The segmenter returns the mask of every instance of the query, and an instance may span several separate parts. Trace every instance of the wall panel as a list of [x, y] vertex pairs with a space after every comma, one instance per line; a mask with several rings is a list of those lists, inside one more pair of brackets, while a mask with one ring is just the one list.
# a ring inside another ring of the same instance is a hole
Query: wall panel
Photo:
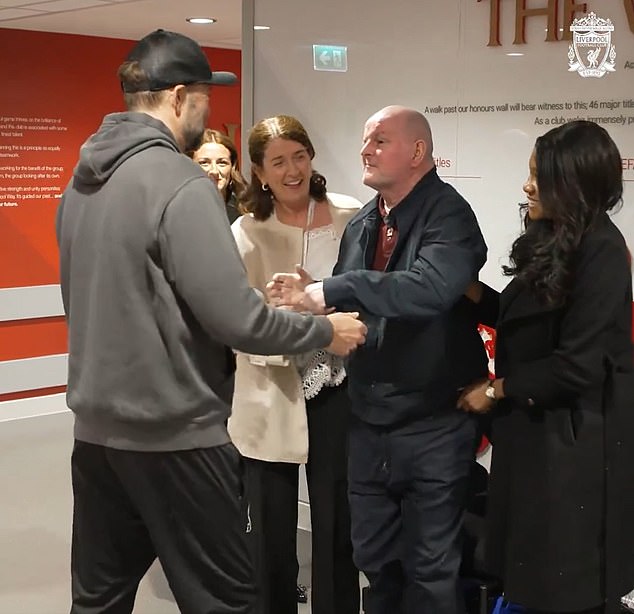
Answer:
[[[66, 332], [59, 286], [58, 259], [54, 228], [54, 218], [61, 193], [71, 177], [81, 143], [96, 130], [105, 114], [124, 110], [122, 96], [116, 76], [116, 70], [132, 46], [133, 41], [84, 36], [6, 29], [0, 29], [0, 74], [4, 85], [0, 103], [0, 267], [0, 417], [18, 412], [29, 415], [32, 397], [32, 411], [39, 414], [42, 402], [35, 397], [61, 391], [66, 382]], [[213, 89], [209, 125], [231, 135], [240, 142], [240, 86]], [[239, 50], [205, 48], [213, 68], [241, 73], [241, 54]], [[20, 398], [19, 405], [6, 406], [8, 400]]]
[[[569, 70], [569, 31], [564, 22], [564, 3], [551, 0], [534, 0], [529, 6], [554, 10], [555, 22], [542, 15], [521, 19], [512, 0], [448, 0], [429, 2], [410, 0], [387, 3], [348, 0], [344, 3], [286, 2], [282, 0], [245, 0], [244, 14], [253, 9], [255, 23], [268, 25], [272, 29], [253, 33], [253, 120], [280, 113], [296, 115], [307, 127], [317, 150], [314, 166], [327, 177], [329, 188], [367, 200], [373, 192], [361, 184], [360, 148], [363, 125], [368, 116], [386, 104], [404, 104], [426, 112], [433, 129], [439, 173], [458, 188], [473, 205], [491, 251], [482, 278], [499, 288], [506, 284], [500, 269], [521, 226], [516, 203], [523, 201], [522, 185], [527, 175], [528, 159], [536, 137], [557, 123], [577, 117], [600, 118], [621, 149], [626, 179], [626, 206], [614, 218], [630, 244], [634, 246], [634, 206], [631, 202], [634, 178], [634, 24], [628, 16], [631, 0], [593, 0], [577, 4], [613, 22], [612, 40], [616, 53], [616, 71], [599, 78], [585, 78]], [[348, 72], [323, 72], [313, 70], [312, 45], [347, 45]], [[526, 44], [514, 44], [517, 30], [524, 33]], [[490, 39], [499, 39], [500, 45], [489, 46]]]

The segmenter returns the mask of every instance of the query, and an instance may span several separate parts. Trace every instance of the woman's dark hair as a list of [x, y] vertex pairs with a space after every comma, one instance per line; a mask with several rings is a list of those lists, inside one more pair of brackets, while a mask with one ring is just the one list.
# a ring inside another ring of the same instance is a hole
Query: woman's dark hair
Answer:
[[207, 128], [203, 134], [196, 150], [187, 152], [188, 157], [193, 157], [197, 150], [203, 145], [207, 143], [216, 143], [225, 147], [230, 152], [231, 172], [225, 191], [225, 202], [229, 203], [233, 197], [239, 203], [241, 202], [247, 189], [246, 181], [240, 172], [238, 154], [237, 148], [231, 139], [223, 133], [217, 130]]
[[[253, 214], [256, 220], [264, 221], [272, 214], [274, 208], [273, 197], [270, 190], [264, 190], [262, 184], [255, 171], [254, 166], [261, 169], [266, 149], [271, 141], [276, 138], [294, 141], [304, 146], [308, 152], [311, 160], [315, 157], [314, 147], [304, 127], [296, 118], [285, 115], [279, 115], [259, 121], [251, 130], [248, 141], [249, 154], [252, 166], [251, 173], [251, 181], [246, 193], [241, 207], [244, 212]], [[326, 197], [326, 179], [314, 170], [310, 180], [309, 194], [317, 201], [323, 201]]]
[[525, 218], [525, 230], [513, 244], [510, 255], [511, 265], [503, 267], [504, 275], [515, 275], [530, 287], [542, 303], [552, 306], [562, 305], [570, 290], [577, 250], [585, 234], [602, 214], [620, 205], [623, 191], [621, 155], [616, 145], [605, 129], [590, 121], [572, 121], [551, 130], [535, 141], [536, 179], [539, 195], [546, 217], [535, 221]]

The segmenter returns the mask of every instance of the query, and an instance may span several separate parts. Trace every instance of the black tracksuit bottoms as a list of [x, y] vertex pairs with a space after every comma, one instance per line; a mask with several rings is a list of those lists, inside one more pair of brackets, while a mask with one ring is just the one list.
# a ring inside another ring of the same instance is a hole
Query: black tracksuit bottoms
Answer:
[[76, 441], [71, 460], [74, 500], [71, 568], [72, 576], [72, 614], [131, 614], [138, 584], [155, 558], [159, 559], [181, 614], [252, 614], [255, 597], [254, 575], [245, 534], [246, 510], [242, 494], [242, 460], [232, 443], [210, 448], [168, 452], [141, 452], [118, 450]]

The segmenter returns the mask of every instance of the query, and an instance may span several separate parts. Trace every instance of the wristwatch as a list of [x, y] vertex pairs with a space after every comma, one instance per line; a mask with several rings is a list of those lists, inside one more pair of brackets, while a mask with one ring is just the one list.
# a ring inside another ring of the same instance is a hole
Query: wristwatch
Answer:
[[494, 401], [496, 401], [496, 395], [494, 385], [494, 380], [490, 380], [486, 389], [485, 390], [485, 395], [490, 399]]

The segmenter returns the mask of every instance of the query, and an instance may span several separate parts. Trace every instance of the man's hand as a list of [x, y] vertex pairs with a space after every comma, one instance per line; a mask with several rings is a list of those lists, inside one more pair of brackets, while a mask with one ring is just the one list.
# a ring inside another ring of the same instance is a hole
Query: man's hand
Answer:
[[300, 312], [310, 312], [314, 314], [323, 314], [327, 312], [323, 294], [323, 288], [321, 282], [314, 282], [308, 273], [297, 264], [295, 273], [276, 273], [266, 287], [267, 295], [270, 304]]
[[341, 356], [346, 356], [358, 346], [364, 343], [367, 332], [367, 327], [358, 319], [359, 315], [356, 311], [351, 313], [334, 313], [327, 316], [333, 327], [333, 338], [330, 345], [325, 349], [329, 352]]

